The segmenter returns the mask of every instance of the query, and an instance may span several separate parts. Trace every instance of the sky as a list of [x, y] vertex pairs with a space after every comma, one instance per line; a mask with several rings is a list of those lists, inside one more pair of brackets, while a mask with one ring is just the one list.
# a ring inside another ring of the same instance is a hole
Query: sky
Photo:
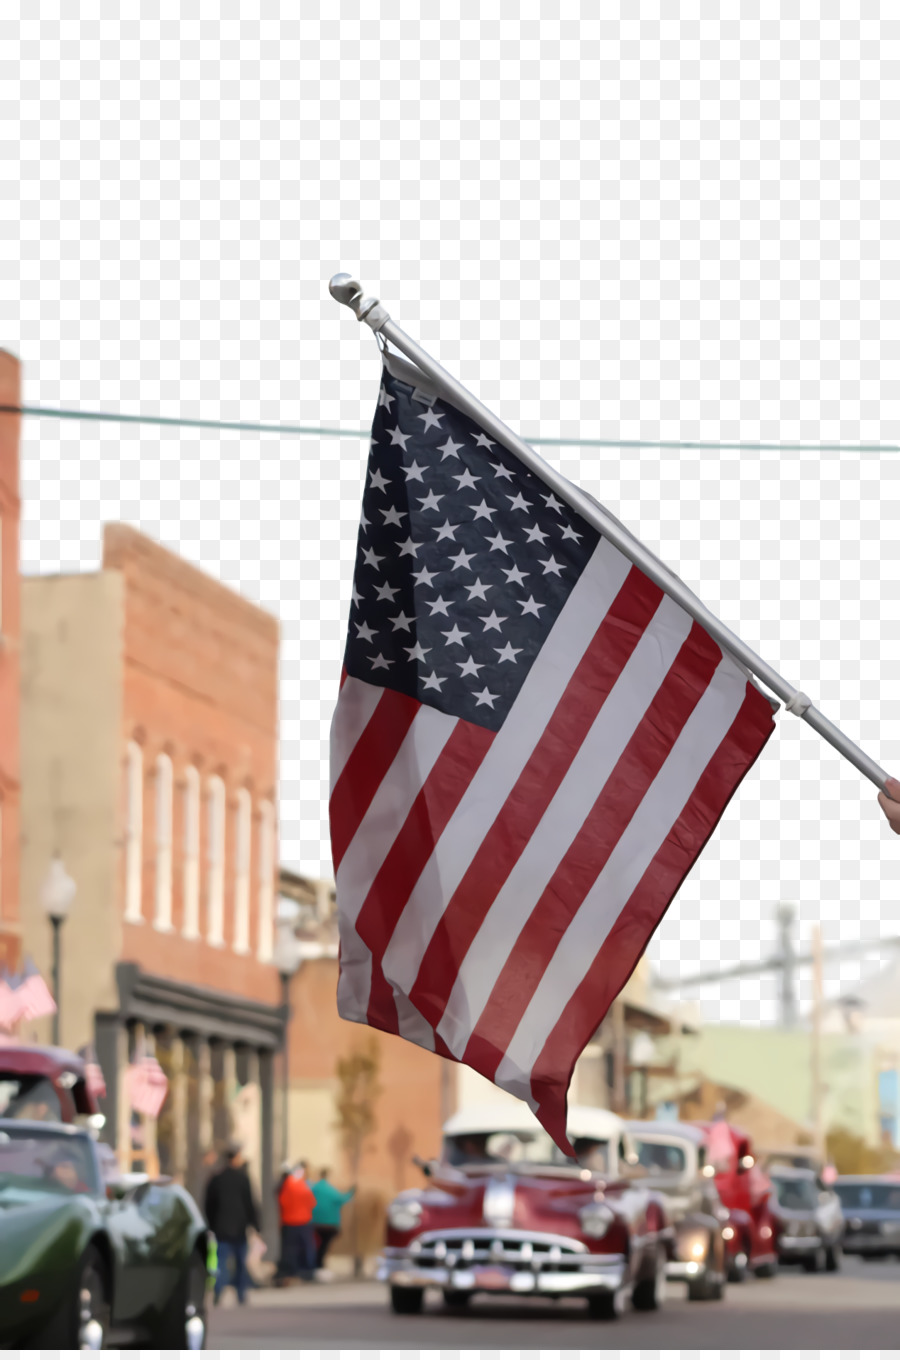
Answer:
[[[865, 18], [720, 7], [570, 6], [512, 21], [492, 5], [422, 7], [417, 15], [339, 0], [332, 6], [203, 7], [192, 19], [166, 4], [148, 19], [139, 7], [8, 5], [0, 22], [3, 55], [0, 344], [23, 360], [25, 405], [93, 411], [279, 423], [347, 431], [343, 437], [242, 434], [26, 418], [22, 438], [22, 570], [27, 574], [96, 570], [105, 521], [130, 523], [278, 616], [282, 625], [280, 842], [282, 863], [308, 874], [331, 875], [326, 809], [328, 738], [343, 649], [366, 447], [380, 376], [375, 338], [327, 294], [331, 275], [349, 271], [421, 345], [522, 436], [564, 441], [539, 449], [546, 460], [616, 513], [734, 631], [886, 769], [900, 771], [900, 391], [898, 387], [897, 104], [889, 97], [900, 34], [886, 7], [867, 6]], [[668, 976], [768, 954], [779, 900], [796, 902], [798, 949], [819, 920], [826, 949], [872, 940], [871, 956], [827, 963], [828, 992], [855, 986], [886, 957], [880, 938], [900, 933], [900, 841], [889, 833], [870, 783], [794, 716], [780, 714], [777, 733], [741, 787], [650, 944], [650, 961]], [[775, 980], [754, 977], [701, 995], [709, 1017], [751, 1024], [774, 1019]], [[670, 448], [677, 442], [731, 444], [724, 449]], [[737, 443], [829, 448], [734, 448]]]

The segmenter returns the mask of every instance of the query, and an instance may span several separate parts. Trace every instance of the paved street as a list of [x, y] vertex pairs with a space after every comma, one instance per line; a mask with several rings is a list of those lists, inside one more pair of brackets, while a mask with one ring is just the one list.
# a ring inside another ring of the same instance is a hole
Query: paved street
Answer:
[[210, 1318], [210, 1348], [269, 1347], [471, 1349], [701, 1348], [882, 1349], [896, 1346], [900, 1328], [900, 1262], [862, 1262], [850, 1258], [839, 1275], [808, 1275], [797, 1269], [785, 1269], [773, 1280], [755, 1280], [729, 1287], [724, 1303], [687, 1303], [683, 1286], [672, 1285], [664, 1308], [654, 1315], [630, 1312], [612, 1324], [589, 1320], [582, 1303], [544, 1304], [538, 1301], [476, 1300], [464, 1314], [447, 1312], [438, 1293], [428, 1296], [425, 1313], [419, 1317], [395, 1317], [389, 1310], [386, 1287], [370, 1282], [299, 1286], [289, 1291], [257, 1291], [244, 1309], [227, 1307], [228, 1299]]

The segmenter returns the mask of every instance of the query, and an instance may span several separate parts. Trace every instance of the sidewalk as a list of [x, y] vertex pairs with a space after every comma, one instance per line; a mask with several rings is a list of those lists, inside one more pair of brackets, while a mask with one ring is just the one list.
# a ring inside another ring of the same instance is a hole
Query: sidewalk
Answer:
[[[358, 1304], [387, 1302], [387, 1289], [384, 1284], [370, 1279], [354, 1280], [348, 1276], [329, 1282], [306, 1282], [281, 1288], [259, 1287], [249, 1290], [247, 1294], [247, 1305], [254, 1308], [299, 1308], [340, 1307]], [[232, 1288], [224, 1292], [216, 1311], [237, 1308], [237, 1301]]]

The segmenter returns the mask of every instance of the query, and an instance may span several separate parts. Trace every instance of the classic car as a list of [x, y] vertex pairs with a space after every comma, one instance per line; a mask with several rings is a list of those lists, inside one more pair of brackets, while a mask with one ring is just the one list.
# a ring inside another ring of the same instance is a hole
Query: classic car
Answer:
[[827, 1188], [815, 1171], [799, 1167], [773, 1164], [768, 1169], [773, 1188], [771, 1204], [776, 1220], [776, 1236], [779, 1261], [783, 1263], [800, 1262], [807, 1271], [838, 1270], [841, 1264], [844, 1221], [840, 1200], [833, 1190]]
[[144, 1180], [124, 1192], [104, 1186], [96, 1142], [89, 1131], [68, 1125], [22, 1120], [0, 1120], [0, 1344], [13, 1348], [88, 1349], [140, 1341], [162, 1349], [200, 1349], [205, 1341], [205, 1303], [210, 1235], [193, 1200], [179, 1185]]
[[636, 1309], [656, 1309], [662, 1304], [673, 1233], [662, 1196], [634, 1182], [640, 1171], [633, 1142], [624, 1122], [605, 1110], [574, 1107], [569, 1110], [568, 1135], [577, 1159], [562, 1154], [527, 1106], [509, 1102], [466, 1110], [445, 1123], [441, 1158], [421, 1165], [429, 1184], [425, 1188], [401, 1192], [387, 1209], [386, 1243], [378, 1266], [378, 1278], [389, 1283], [392, 1309], [398, 1313], [419, 1313], [428, 1288], [440, 1289], [448, 1307], [464, 1307], [475, 1294], [586, 1298], [592, 1316], [614, 1318], [631, 1302]]
[[759, 1277], [773, 1276], [777, 1271], [776, 1222], [770, 1203], [772, 1181], [757, 1164], [748, 1134], [721, 1118], [710, 1121], [690, 1121], [705, 1134], [705, 1159], [713, 1168], [715, 1184], [722, 1203], [729, 1213], [729, 1221], [724, 1233], [729, 1264], [729, 1280], [740, 1283], [750, 1269]]
[[646, 1173], [641, 1183], [664, 1194], [669, 1215], [675, 1229], [674, 1252], [668, 1264], [668, 1278], [686, 1281], [690, 1300], [721, 1299], [724, 1294], [728, 1268], [725, 1232], [729, 1225], [729, 1214], [722, 1204], [713, 1179], [713, 1169], [705, 1160], [705, 1134], [692, 1125], [676, 1122], [630, 1121], [627, 1126], [634, 1141], [640, 1165]]
[[845, 1219], [844, 1251], [870, 1258], [894, 1255], [900, 1257], [900, 1181], [888, 1176], [847, 1175], [837, 1177], [833, 1187], [840, 1201]]
[[78, 1055], [58, 1047], [20, 1044], [4, 1044], [0, 1049], [0, 1118], [26, 1118], [73, 1123], [102, 1127], [104, 1121], [96, 1100], [88, 1085], [84, 1060]]

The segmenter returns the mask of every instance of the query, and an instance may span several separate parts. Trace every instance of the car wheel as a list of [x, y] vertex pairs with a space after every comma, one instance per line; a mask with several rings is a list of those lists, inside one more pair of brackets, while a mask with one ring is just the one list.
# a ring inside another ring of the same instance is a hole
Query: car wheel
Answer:
[[763, 1264], [755, 1268], [755, 1273], [758, 1278], [773, 1278], [778, 1272], [778, 1262], [775, 1260]]
[[107, 1267], [103, 1256], [97, 1247], [89, 1246], [82, 1257], [76, 1273], [76, 1287], [68, 1307], [63, 1306], [35, 1339], [35, 1345], [42, 1349], [78, 1350], [83, 1349], [103, 1349], [107, 1347], [111, 1320], [111, 1292]]
[[391, 1286], [390, 1292], [391, 1306], [394, 1313], [408, 1315], [417, 1314], [422, 1311], [424, 1300], [424, 1289], [395, 1286]]
[[192, 1255], [162, 1315], [153, 1337], [153, 1345], [159, 1349], [172, 1350], [206, 1349], [207, 1311], [206, 1307], [207, 1277], [206, 1262], [196, 1250]]
[[745, 1250], [741, 1250], [735, 1256], [729, 1265], [727, 1275], [729, 1282], [734, 1283], [741, 1283], [746, 1279], [748, 1268], [748, 1255]]
[[588, 1296], [588, 1310], [591, 1317], [598, 1320], [611, 1321], [621, 1316], [625, 1310], [625, 1296], [624, 1291], [618, 1290], [605, 1294]]
[[471, 1299], [472, 1295], [470, 1291], [460, 1290], [446, 1289], [442, 1291], [445, 1305], [450, 1308], [459, 1309], [467, 1307]]
[[689, 1281], [687, 1296], [689, 1301], [719, 1301], [724, 1298], [726, 1285], [723, 1276], [707, 1269], [701, 1277]]
[[830, 1272], [834, 1272], [840, 1270], [843, 1258], [843, 1251], [841, 1243], [837, 1241], [826, 1249], [826, 1260], [825, 1269]]
[[650, 1311], [660, 1308], [665, 1298], [666, 1286], [666, 1256], [664, 1250], [657, 1250], [653, 1273], [650, 1277], [639, 1281], [634, 1287], [632, 1298], [634, 1308], [639, 1311]]
[[826, 1269], [827, 1259], [826, 1253], [824, 1247], [819, 1247], [815, 1252], [803, 1259], [803, 1268], [809, 1273], [818, 1273]]

